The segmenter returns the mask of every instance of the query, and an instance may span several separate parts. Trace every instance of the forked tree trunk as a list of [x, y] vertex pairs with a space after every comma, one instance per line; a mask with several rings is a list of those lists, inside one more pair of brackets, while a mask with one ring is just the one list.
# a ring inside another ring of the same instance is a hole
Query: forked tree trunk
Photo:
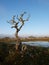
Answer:
[[18, 35], [18, 33], [21, 29], [24, 24], [22, 24], [19, 29], [16, 27], [16, 40], [17, 38], [16, 46], [16, 50], [20, 50], [22, 46], [21, 40], [20, 39]]

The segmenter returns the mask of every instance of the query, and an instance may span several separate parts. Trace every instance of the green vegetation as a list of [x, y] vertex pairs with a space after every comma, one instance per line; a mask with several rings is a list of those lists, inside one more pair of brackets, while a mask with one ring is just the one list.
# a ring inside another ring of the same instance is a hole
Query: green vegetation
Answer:
[[49, 65], [49, 48], [42, 47], [34, 46], [27, 46], [28, 49], [26, 51], [22, 51], [24, 52], [17, 50], [16, 52], [15, 45], [16, 44], [8, 44], [3, 42], [1, 43], [0, 41], [0, 65]]

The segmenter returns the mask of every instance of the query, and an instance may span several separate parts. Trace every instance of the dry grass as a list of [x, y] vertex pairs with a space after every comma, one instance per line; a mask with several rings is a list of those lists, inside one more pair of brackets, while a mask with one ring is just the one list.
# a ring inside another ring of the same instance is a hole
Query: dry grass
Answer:
[[[25, 42], [28, 41], [48, 41], [49, 43], [49, 37], [42, 37], [38, 38], [40, 37], [36, 38], [37, 37], [33, 38], [20, 38], [20, 40]], [[18, 40], [15, 38], [6, 38], [8, 37], [0, 39], [0, 42], [10, 42], [13, 41], [11, 42], [16, 41]]]

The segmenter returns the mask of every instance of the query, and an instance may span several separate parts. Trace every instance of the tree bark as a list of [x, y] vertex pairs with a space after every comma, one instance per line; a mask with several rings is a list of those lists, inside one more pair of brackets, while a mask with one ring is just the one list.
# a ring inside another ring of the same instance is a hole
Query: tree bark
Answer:
[[16, 31], [16, 40], [17, 38], [16, 46], [16, 50], [19, 50], [20, 52], [21, 47], [21, 43], [20, 45], [21, 41], [18, 35], [18, 31]]
[[18, 32], [16, 30], [16, 37], [18, 40]]

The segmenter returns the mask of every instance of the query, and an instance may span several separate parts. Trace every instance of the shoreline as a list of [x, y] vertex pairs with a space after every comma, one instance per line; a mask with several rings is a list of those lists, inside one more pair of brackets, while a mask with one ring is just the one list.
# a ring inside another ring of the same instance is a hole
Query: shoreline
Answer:
[[[49, 37], [47, 38], [43, 37], [45, 38], [21, 38], [19, 39], [23, 42], [28, 42], [32, 41], [33, 42], [40, 41], [49, 42]], [[16, 42], [18, 40], [15, 38], [11, 38], [5, 37], [7, 38], [0, 38], [0, 42]]]
[[[34, 42], [39, 42], [37, 41], [44, 42], [42, 41], [46, 42], [49, 42], [49, 38], [47, 39], [43, 39], [45, 38], [41, 39], [43, 38], [39, 39], [33, 38], [35, 39], [20, 39], [22, 43], [23, 42], [31, 42], [29, 41]], [[0, 39], [0, 42], [16, 42], [17, 40], [18, 39], [14, 39], [8, 38], [10, 39], [6, 39], [2, 38], [4, 39]]]

